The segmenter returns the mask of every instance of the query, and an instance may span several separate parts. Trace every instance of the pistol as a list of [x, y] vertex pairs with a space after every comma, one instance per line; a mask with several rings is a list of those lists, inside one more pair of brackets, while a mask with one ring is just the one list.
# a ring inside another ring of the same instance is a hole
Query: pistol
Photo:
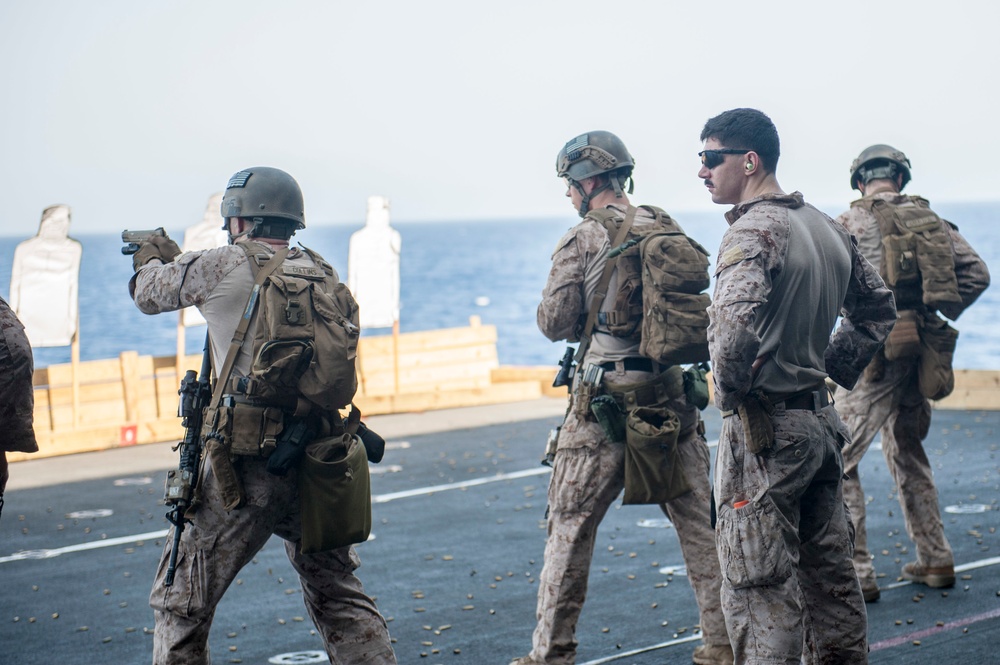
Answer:
[[123, 255], [131, 255], [137, 252], [141, 243], [148, 242], [153, 236], [160, 236], [162, 237], [166, 235], [163, 227], [159, 227], [151, 230], [142, 230], [134, 231], [124, 230], [121, 235], [122, 241], [127, 246], [120, 248]]

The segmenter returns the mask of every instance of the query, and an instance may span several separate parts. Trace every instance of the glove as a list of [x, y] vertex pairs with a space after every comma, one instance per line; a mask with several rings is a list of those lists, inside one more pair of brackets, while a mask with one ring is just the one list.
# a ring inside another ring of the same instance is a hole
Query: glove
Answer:
[[133, 255], [133, 267], [135, 271], [153, 259], [158, 259], [165, 263], [169, 263], [182, 253], [177, 243], [167, 236], [152, 236], [149, 241], [140, 243], [140, 247]]

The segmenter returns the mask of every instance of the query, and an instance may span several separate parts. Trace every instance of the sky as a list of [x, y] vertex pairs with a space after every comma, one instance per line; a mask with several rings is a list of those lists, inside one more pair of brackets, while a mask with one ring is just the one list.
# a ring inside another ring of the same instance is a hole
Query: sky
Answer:
[[43, 207], [63, 202], [73, 208], [72, 234], [146, 228], [182, 229], [201, 220], [207, 200], [236, 170], [261, 165], [279, 167], [294, 175], [304, 191], [307, 224], [361, 224], [370, 194], [390, 197], [393, 222], [574, 217], [553, 165], [563, 143], [589, 130], [606, 129], [621, 137], [636, 160], [634, 202], [658, 205], [671, 212], [716, 210], [697, 175], [700, 130], [708, 118], [733, 107], [758, 107], [775, 121], [783, 146], [777, 176], [785, 191], [799, 190], [823, 209], [838, 211], [857, 196], [849, 187], [849, 164], [865, 146], [886, 142], [904, 151], [913, 163], [912, 192], [937, 201], [1000, 201], [1000, 134], [997, 130], [1000, 5], [989, 0], [944, 2], [857, 0], [812, 3], [758, 0], [596, 2], [433, 0], [304, 1], [224, 0], [0, 0], [0, 235], [34, 236]]

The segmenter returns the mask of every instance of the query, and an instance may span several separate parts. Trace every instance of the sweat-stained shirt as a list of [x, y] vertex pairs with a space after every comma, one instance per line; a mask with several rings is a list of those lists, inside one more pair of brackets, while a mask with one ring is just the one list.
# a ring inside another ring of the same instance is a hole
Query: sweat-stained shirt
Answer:
[[[865, 260], [848, 230], [803, 200], [802, 193], [787, 194], [768, 194], [737, 205], [724, 216], [730, 225], [720, 245], [708, 336], [717, 406], [723, 410], [735, 410], [749, 390], [781, 395], [799, 392], [816, 386], [828, 377], [850, 389], [883, 343], [897, 317], [893, 297], [874, 268]], [[755, 359], [767, 356], [755, 375], [751, 371]], [[844, 319], [832, 335], [839, 314]]]

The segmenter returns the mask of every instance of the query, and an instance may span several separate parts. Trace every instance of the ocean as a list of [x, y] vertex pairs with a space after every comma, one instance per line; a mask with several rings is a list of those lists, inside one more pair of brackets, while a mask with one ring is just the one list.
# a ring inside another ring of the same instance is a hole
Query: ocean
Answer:
[[[573, 216], [560, 219], [392, 223], [402, 236], [400, 331], [409, 332], [466, 326], [473, 315], [498, 329], [498, 354], [502, 365], [556, 365], [566, 344], [549, 342], [537, 329], [534, 313], [549, 270], [551, 253], [558, 239], [578, 220]], [[159, 357], [175, 354], [177, 316], [171, 313], [148, 317], [137, 310], [127, 294], [127, 284], [132, 272], [130, 258], [120, 254], [120, 233], [77, 234], [69, 233], [83, 244], [79, 296], [80, 322], [80, 356], [82, 360], [111, 358], [128, 349]], [[1000, 369], [1000, 339], [991, 329], [1000, 310], [1000, 287], [993, 285], [954, 325], [961, 333], [955, 358], [955, 368]], [[935, 204], [935, 211], [954, 222], [991, 268], [1000, 264], [1000, 244], [995, 226], [1000, 216], [1000, 203]], [[295, 238], [325, 256], [346, 279], [349, 236], [362, 227], [358, 225], [312, 225]], [[720, 211], [673, 215], [687, 232], [714, 254], [726, 226]], [[0, 294], [8, 298], [12, 258], [16, 245], [28, 237], [0, 237]], [[36, 368], [70, 361], [70, 347], [35, 348]], [[200, 353], [204, 339], [204, 327], [188, 328], [185, 337], [187, 353]], [[169, 234], [180, 241], [185, 227], [198, 222], [192, 219], [178, 225], [163, 224]], [[386, 329], [368, 331], [364, 334], [389, 334]], [[826, 209], [833, 216], [842, 211]]]

